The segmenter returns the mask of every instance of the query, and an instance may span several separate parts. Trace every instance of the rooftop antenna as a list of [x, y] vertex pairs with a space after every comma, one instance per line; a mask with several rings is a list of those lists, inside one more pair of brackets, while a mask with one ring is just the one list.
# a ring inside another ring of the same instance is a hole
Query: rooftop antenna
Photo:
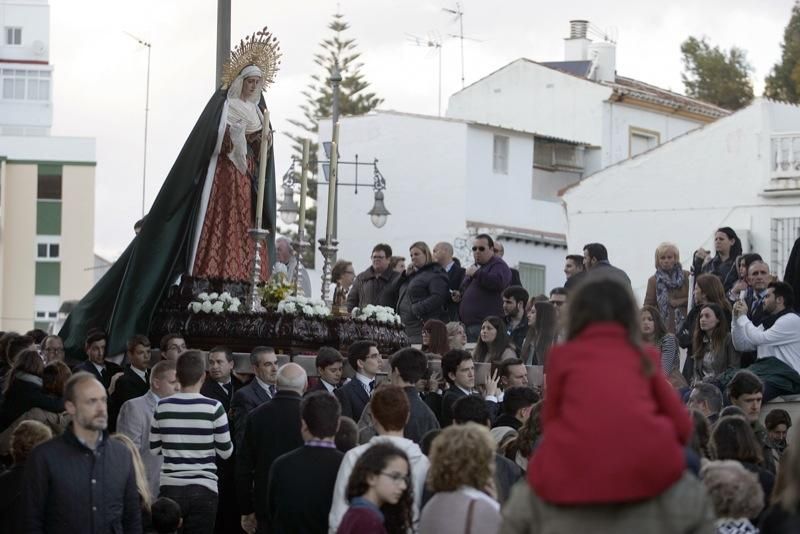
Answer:
[[442, 80], [442, 44], [441, 39], [432, 37], [423, 38], [413, 35], [407, 34], [409, 42], [415, 46], [432, 48], [437, 50], [438, 54], [438, 96], [437, 100], [438, 110], [438, 116], [441, 117]]
[[460, 2], [456, 2], [456, 9], [443, 8], [442, 11], [456, 15], [454, 20], [458, 20], [459, 24], [459, 34], [449, 34], [450, 37], [458, 38], [460, 41], [461, 63], [461, 77], [462, 89], [465, 85], [464, 51], [464, 39], [480, 42], [480, 40], [467, 37], [464, 36], [463, 25], [463, 13]]
[[122, 31], [127, 35], [136, 41], [140, 45], [147, 49], [147, 64], [146, 87], [144, 130], [143, 167], [142, 190], [142, 217], [145, 217], [146, 197], [146, 176], [147, 154], [148, 123], [149, 113], [149, 101], [150, 79], [150, 63], [151, 43], [144, 40], [126, 31]]

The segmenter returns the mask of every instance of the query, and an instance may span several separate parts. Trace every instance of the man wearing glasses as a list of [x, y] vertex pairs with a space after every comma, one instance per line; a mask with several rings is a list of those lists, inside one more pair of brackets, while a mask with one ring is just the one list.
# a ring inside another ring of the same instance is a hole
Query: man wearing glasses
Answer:
[[56, 335], [49, 335], [43, 339], [41, 352], [44, 357], [46, 364], [55, 361], [64, 361], [65, 357], [64, 345], [62, 339]]
[[511, 272], [508, 266], [501, 257], [494, 254], [494, 240], [487, 234], [480, 234], [474, 239], [472, 249], [475, 263], [466, 268], [465, 277], [460, 289], [461, 303], [459, 309], [461, 320], [466, 326], [467, 338], [469, 342], [475, 342], [479, 335], [481, 326], [485, 318], [492, 315], [503, 317], [503, 306], [502, 293], [511, 283]]
[[393, 254], [390, 246], [386, 244], [378, 244], [373, 249], [371, 257], [371, 266], [357, 276], [348, 295], [347, 302], [348, 311], [352, 311], [355, 307], [362, 308], [368, 305], [388, 305], [394, 307], [394, 302], [387, 303], [383, 301], [383, 293], [385, 288], [390, 285], [395, 278], [400, 274], [389, 268], [389, 260]]

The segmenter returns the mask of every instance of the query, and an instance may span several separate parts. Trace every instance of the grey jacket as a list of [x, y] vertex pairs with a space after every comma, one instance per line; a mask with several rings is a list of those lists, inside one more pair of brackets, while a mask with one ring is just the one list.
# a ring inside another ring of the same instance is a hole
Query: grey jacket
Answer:
[[715, 534], [715, 515], [702, 482], [686, 471], [681, 479], [657, 497], [644, 501], [624, 504], [581, 506], [555, 506], [542, 501], [531, 490], [526, 480], [519, 482], [514, 488], [502, 511], [503, 519], [499, 534], [557, 534], [581, 532], [596, 534], [638, 533], [657, 534]]
[[376, 274], [371, 266], [356, 277], [348, 295], [347, 302], [348, 311], [352, 311], [356, 307], [362, 308], [368, 305], [386, 305], [394, 307], [395, 302], [388, 302], [384, 299], [383, 294], [384, 289], [399, 276], [399, 273], [389, 269], [380, 274]]
[[[409, 419], [404, 428], [404, 437], [411, 440], [416, 443], [420, 443], [424, 435], [431, 430], [436, 430], [440, 428], [438, 420], [432, 410], [421, 398], [415, 386], [404, 387], [409, 401], [410, 411]], [[373, 425], [373, 419], [369, 405], [367, 406], [358, 422], [359, 434], [359, 443], [362, 444], [368, 442], [373, 437], [378, 434]]]
[[149, 392], [145, 395], [129, 400], [122, 404], [116, 425], [117, 431], [129, 437], [137, 447], [143, 462], [152, 496], [159, 495], [160, 476], [163, 459], [163, 455], [154, 455], [150, 449], [150, 433], [151, 421], [158, 402], [157, 397]]

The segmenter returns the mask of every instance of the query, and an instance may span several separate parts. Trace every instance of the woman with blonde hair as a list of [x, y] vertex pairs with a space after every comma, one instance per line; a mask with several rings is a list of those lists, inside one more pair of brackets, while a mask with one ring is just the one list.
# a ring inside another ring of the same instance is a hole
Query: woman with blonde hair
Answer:
[[153, 497], [150, 492], [149, 484], [146, 472], [141, 456], [137, 447], [129, 437], [120, 433], [115, 433], [109, 438], [120, 442], [130, 451], [133, 465], [137, 489], [139, 494], [142, 517], [142, 525], [146, 527], [151, 523], [150, 516]]
[[758, 530], [748, 518], [755, 517], [763, 507], [764, 495], [756, 474], [749, 471], [737, 461], [728, 460], [710, 462], [701, 469], [701, 477], [711, 500], [717, 517], [716, 526], [718, 534], [758, 534]]
[[501, 521], [500, 507], [496, 499], [496, 490], [494, 486], [495, 444], [488, 429], [475, 423], [469, 423], [447, 427], [434, 439], [430, 455], [431, 465], [428, 472], [428, 486], [434, 494], [420, 513], [419, 534], [462, 534], [466, 532], [479, 533], [497, 533]]
[[664, 242], [657, 247], [655, 253], [655, 274], [648, 279], [644, 305], [656, 307], [663, 319], [668, 332], [674, 334], [686, 315], [687, 311], [689, 283], [689, 273], [681, 267], [679, 251], [675, 244]]
[[467, 338], [465, 328], [463, 324], [457, 321], [453, 321], [446, 324], [447, 331], [449, 350], [463, 350], [467, 342]]
[[446, 305], [449, 299], [449, 288], [447, 276], [442, 267], [433, 261], [432, 253], [425, 242], [414, 242], [410, 247], [410, 263], [405, 271], [401, 273], [387, 290], [396, 302], [395, 308], [403, 323], [409, 340], [413, 344], [420, 344], [422, 340], [422, 326], [428, 319], [436, 319], [441, 320], [446, 318]]

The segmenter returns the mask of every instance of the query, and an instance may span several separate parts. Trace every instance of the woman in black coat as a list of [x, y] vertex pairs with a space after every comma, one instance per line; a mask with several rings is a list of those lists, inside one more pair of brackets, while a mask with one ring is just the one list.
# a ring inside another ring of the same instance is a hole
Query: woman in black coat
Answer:
[[410, 246], [410, 262], [406, 270], [394, 282], [397, 296], [395, 308], [403, 323], [410, 342], [418, 344], [422, 342], [421, 334], [422, 326], [427, 320], [432, 319], [444, 320], [446, 315], [446, 306], [449, 299], [449, 291], [448, 278], [442, 267], [433, 261], [432, 253], [425, 242], [416, 242]]
[[47, 394], [42, 388], [42, 376], [44, 368], [44, 363], [36, 350], [27, 350], [17, 356], [14, 365], [7, 378], [4, 394], [4, 401], [0, 410], [0, 433], [4, 430], [23, 414], [32, 408], [37, 407], [47, 411], [58, 413], [65, 411], [63, 399]]

